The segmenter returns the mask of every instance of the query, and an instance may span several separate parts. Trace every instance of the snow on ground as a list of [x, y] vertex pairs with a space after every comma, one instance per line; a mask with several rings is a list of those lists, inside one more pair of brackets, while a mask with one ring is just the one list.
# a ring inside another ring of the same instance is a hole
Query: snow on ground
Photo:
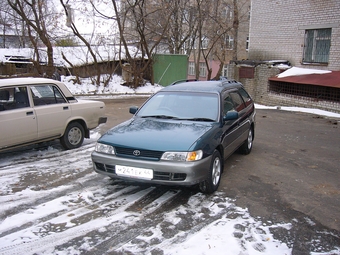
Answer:
[[[271, 230], [280, 228], [289, 230], [292, 223], [273, 224], [251, 216], [246, 208], [237, 207], [232, 199], [225, 198], [218, 192], [211, 196], [198, 193], [191, 195], [186, 203], [177, 205], [176, 199], [183, 191], [176, 190], [162, 191], [162, 188], [125, 185], [100, 177], [91, 170], [90, 155], [96, 140], [100, 135], [95, 129], [91, 134], [91, 139], [86, 140], [82, 148], [65, 152], [56, 145], [40, 150], [33, 150], [2, 157], [0, 163], [0, 203], [3, 207], [0, 211], [0, 254], [78, 254], [95, 252], [100, 255], [105, 247], [105, 254], [115, 253], [124, 254], [150, 254], [154, 251], [161, 251], [157, 254], [235, 254], [239, 255], [274, 254], [283, 255], [292, 253], [291, 244], [275, 239]], [[98, 96], [121, 96], [154, 93], [163, 87], [149, 84], [135, 90], [121, 85], [122, 79], [115, 75], [109, 86], [96, 88], [89, 80], [84, 80], [82, 85], [74, 85], [70, 77], [63, 77], [63, 80], [74, 95], [90, 94]], [[293, 107], [268, 107], [256, 105], [257, 110], [264, 108], [306, 112], [328, 116], [340, 117], [340, 115], [319, 110]], [[174, 208], [163, 213], [153, 214], [157, 209], [166, 203], [175, 204]], [[143, 204], [144, 198], [151, 193], [156, 198], [147, 205]], [[59, 180], [67, 180], [64, 185], [59, 185]], [[340, 247], [331, 254], [340, 254]], [[136, 203], [141, 207], [131, 209]], [[122, 236], [120, 243], [115, 236]], [[11, 216], [3, 218], [5, 212]], [[38, 178], [34, 185], [30, 182]], [[182, 230], [188, 225], [190, 230]], [[327, 254], [314, 252], [310, 254]], [[17, 214], [12, 212], [18, 210]]]
[[156, 92], [164, 87], [157, 85], [152, 85], [151, 83], [147, 83], [143, 86], [136, 88], [138, 89], [133, 89], [127, 86], [122, 85], [124, 81], [121, 76], [114, 75], [109, 83], [105, 88], [102, 82], [99, 86], [96, 86], [92, 80], [88, 78], [81, 78], [81, 84], [74, 83], [75, 77], [69, 76], [62, 76], [62, 80], [74, 95], [95, 95], [99, 96], [99, 95], [103, 96], [108, 95], [120, 95], [151, 94]]

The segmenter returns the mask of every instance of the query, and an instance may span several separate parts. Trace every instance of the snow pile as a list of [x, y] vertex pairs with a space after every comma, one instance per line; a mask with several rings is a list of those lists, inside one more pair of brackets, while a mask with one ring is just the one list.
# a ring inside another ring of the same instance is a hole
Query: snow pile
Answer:
[[153, 85], [151, 83], [147, 83], [143, 86], [141, 86], [135, 89], [122, 85], [124, 81], [121, 76], [114, 75], [111, 79], [107, 86], [104, 86], [103, 82], [98, 86], [95, 85], [93, 81], [89, 78], [81, 78], [81, 84], [74, 83], [75, 77], [71, 76], [62, 76], [62, 80], [71, 92], [75, 95], [115, 95], [113, 94], [119, 95], [126, 94], [130, 95], [135, 94], [152, 94], [163, 88], [162, 86], [157, 84]]

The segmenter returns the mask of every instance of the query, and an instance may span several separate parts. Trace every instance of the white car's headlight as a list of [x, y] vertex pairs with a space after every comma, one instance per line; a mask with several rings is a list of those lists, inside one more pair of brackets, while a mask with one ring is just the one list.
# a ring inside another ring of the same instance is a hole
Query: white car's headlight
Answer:
[[162, 155], [161, 159], [163, 160], [176, 161], [194, 161], [199, 160], [202, 158], [203, 154], [204, 153], [200, 150], [196, 151], [188, 152], [166, 152]]
[[95, 151], [102, 153], [111, 154], [115, 154], [115, 152], [113, 146], [107, 145], [102, 143], [98, 143], [97, 141], [95, 148]]

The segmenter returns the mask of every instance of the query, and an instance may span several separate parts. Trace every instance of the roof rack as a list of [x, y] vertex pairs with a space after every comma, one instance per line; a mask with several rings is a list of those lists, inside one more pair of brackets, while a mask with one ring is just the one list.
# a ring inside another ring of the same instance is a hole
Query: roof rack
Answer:
[[175, 85], [181, 83], [188, 82], [199, 81], [196, 79], [187, 79], [185, 80], [179, 80], [172, 83], [171, 82], [170, 87], [171, 85]]
[[[230, 80], [226, 77], [224, 76], [220, 76], [220, 79], [216, 80], [213, 79], [208, 81], [222, 81], [223, 84], [229, 83], [227, 84], [236, 83], [238, 82], [235, 80]], [[181, 80], [178, 80], [170, 84], [170, 86], [186, 82], [190, 82], [199, 81], [196, 79], [185, 79]]]

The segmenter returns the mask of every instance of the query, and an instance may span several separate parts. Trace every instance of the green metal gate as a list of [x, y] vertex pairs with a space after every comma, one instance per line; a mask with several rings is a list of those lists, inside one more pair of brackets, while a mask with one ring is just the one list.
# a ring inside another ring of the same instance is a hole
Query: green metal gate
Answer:
[[153, 71], [154, 79], [155, 83], [159, 84], [163, 86], [167, 86], [175, 81], [187, 79], [188, 59], [188, 55], [170, 54], [153, 54]]

